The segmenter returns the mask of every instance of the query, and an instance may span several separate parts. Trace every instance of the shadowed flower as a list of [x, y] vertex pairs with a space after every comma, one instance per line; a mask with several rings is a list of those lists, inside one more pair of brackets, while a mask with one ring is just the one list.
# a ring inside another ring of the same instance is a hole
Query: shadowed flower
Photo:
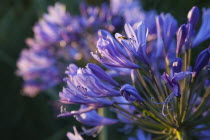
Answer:
[[199, 30], [199, 31], [196, 36], [193, 42], [193, 47], [197, 46], [198, 45], [202, 42], [208, 39], [209, 37], [210, 39], [210, 25], [209, 27], [210, 21], [210, 9], [203, 9], [202, 12], [203, 10], [202, 20], [202, 24]]
[[208, 48], [204, 50], [198, 55], [196, 59], [195, 64], [193, 71], [197, 73], [194, 74], [198, 75], [196, 74], [200, 74], [199, 73], [208, 63], [210, 59], [210, 45]]

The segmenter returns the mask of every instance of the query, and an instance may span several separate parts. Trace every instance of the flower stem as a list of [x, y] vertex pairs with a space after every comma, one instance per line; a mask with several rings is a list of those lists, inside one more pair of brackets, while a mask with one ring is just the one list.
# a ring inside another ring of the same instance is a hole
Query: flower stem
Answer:
[[[102, 130], [99, 135], [99, 140], [108, 140], [108, 131], [107, 126], [104, 126]], [[100, 108], [98, 111], [98, 112], [100, 115], [105, 117], [106, 115], [107, 117], [107, 112], [106, 108]]]

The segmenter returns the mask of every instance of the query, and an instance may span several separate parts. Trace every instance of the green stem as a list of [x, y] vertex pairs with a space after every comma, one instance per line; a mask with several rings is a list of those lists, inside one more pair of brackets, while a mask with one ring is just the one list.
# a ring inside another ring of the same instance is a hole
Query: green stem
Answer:
[[[99, 140], [108, 140], [108, 131], [107, 126], [104, 126], [102, 130], [99, 135]], [[99, 110], [98, 108], [98, 113], [102, 116], [107, 116], [108, 113], [107, 112], [106, 108], [100, 108]]]

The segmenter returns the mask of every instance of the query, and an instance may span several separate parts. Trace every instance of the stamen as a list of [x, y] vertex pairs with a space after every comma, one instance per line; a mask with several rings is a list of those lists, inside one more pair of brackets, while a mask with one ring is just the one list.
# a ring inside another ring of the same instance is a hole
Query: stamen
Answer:
[[160, 103], [158, 103], [154, 101], [153, 100], [154, 97], [151, 97], [151, 101], [156, 104], [163, 104], [162, 111], [163, 116], [166, 116], [169, 115], [164, 113], [165, 109], [165, 105], [166, 107], [170, 112], [172, 109], [173, 108], [169, 108], [169, 104], [170, 100], [174, 97], [174, 92], [172, 92], [166, 99], [164, 102]]
[[154, 98], [155, 97], [151, 97], [151, 101], [156, 104], [165, 104], [165, 101], [161, 103], [158, 103], [153, 100]]

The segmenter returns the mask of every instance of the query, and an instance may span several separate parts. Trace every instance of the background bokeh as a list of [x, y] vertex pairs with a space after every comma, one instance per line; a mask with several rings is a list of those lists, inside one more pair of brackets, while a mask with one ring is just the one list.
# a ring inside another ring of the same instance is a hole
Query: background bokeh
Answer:
[[[66, 139], [65, 135], [67, 131], [71, 130], [72, 125], [77, 125], [77, 124], [72, 117], [66, 118], [56, 118], [57, 112], [52, 108], [58, 108], [58, 105], [52, 104], [48, 96], [44, 94], [40, 94], [34, 98], [25, 97], [21, 95], [21, 78], [15, 75], [16, 67], [16, 61], [21, 50], [26, 47], [25, 38], [33, 36], [32, 27], [42, 14], [47, 11], [47, 6], [52, 5], [57, 1], [55, 0], [0, 0], [0, 94], [0, 139], [5, 140], [55, 140], [61, 140]], [[155, 9], [159, 12], [169, 12], [181, 23], [185, 23], [187, 12], [195, 5], [200, 8], [205, 7], [210, 7], [210, 0], [142, 0], [142, 7], [146, 10]], [[62, 0], [58, 2], [66, 4], [68, 10], [73, 14], [78, 13], [78, 4], [84, 0]], [[108, 0], [87, 0], [89, 4], [97, 5]], [[117, 134], [110, 136], [114, 139]]]

